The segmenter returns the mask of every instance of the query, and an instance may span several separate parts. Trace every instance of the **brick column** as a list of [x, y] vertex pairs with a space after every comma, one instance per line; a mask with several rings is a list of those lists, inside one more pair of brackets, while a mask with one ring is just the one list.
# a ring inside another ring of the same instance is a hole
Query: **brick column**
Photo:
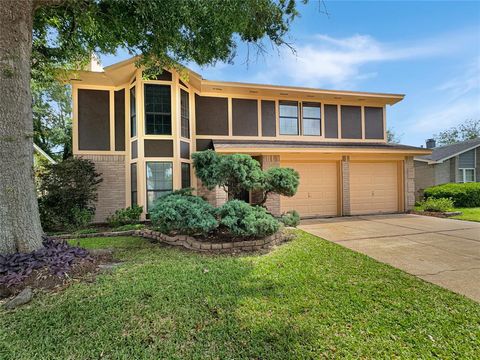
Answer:
[[218, 207], [224, 204], [227, 200], [227, 194], [222, 188], [218, 187], [214, 188], [213, 190], [209, 190], [205, 187], [203, 185], [199, 179], [197, 179], [197, 195], [202, 197], [206, 199], [210, 204], [216, 207]]
[[349, 162], [349, 156], [343, 156], [341, 164], [342, 166], [342, 210], [343, 208], [342, 215], [351, 215], [350, 200], [350, 185]]
[[[281, 214], [280, 195], [276, 194], [269, 194], [267, 199], [265, 203], [265, 206], [270, 213], [275, 216], [280, 216]], [[280, 167], [280, 155], [264, 155], [260, 157], [260, 163], [263, 170], [273, 167]]]
[[413, 209], [415, 202], [415, 173], [414, 162], [413, 157], [409, 156], [411, 157], [406, 157], [405, 162], [405, 172], [404, 177], [405, 175], [405, 211]]
[[98, 191], [98, 199], [97, 199], [95, 216], [93, 221], [97, 223], [105, 222], [107, 217], [119, 209], [126, 208], [126, 185], [125, 162], [125, 156], [121, 155], [77, 155], [80, 157], [91, 160], [95, 165], [96, 171], [101, 174], [103, 181], [99, 184]]

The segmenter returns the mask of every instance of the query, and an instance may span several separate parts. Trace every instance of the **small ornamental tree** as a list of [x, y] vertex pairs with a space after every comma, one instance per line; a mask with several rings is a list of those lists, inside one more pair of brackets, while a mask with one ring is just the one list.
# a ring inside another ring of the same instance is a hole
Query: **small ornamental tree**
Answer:
[[217, 186], [221, 187], [227, 192], [229, 200], [238, 198], [242, 191], [260, 191], [262, 195], [259, 205], [263, 205], [266, 201], [269, 194], [274, 193], [290, 197], [294, 195], [297, 191], [299, 183], [299, 176], [297, 172], [290, 168], [271, 168], [263, 172], [259, 163], [250, 156], [242, 154], [220, 155], [212, 150], [207, 150], [192, 154], [193, 163], [197, 177], [202, 181], [202, 184], [210, 190]]
[[299, 184], [299, 176], [298, 172], [291, 168], [285, 168], [274, 167], [267, 169], [264, 173], [262, 185], [260, 190], [263, 191], [263, 196], [260, 204], [264, 204], [266, 201], [270, 193], [275, 193], [279, 194], [283, 196], [291, 197], [296, 194]]
[[229, 200], [238, 198], [243, 190], [250, 190], [260, 188], [263, 176], [259, 163], [250, 156], [242, 154], [237, 154], [220, 156], [213, 150], [200, 151], [192, 155], [197, 176], [202, 182], [204, 186], [211, 190], [216, 186], [220, 186], [227, 192]]

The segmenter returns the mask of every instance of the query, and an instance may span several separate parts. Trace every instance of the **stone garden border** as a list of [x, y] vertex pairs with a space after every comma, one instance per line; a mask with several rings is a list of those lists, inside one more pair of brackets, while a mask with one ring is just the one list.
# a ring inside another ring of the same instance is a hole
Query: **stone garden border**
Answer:
[[75, 239], [97, 237], [132, 236], [138, 236], [174, 246], [178, 246], [198, 252], [219, 252], [223, 253], [246, 252], [264, 250], [281, 243], [289, 239], [288, 232], [283, 229], [271, 235], [261, 239], [221, 242], [216, 242], [200, 241], [188, 235], [183, 235], [169, 236], [153, 230], [145, 229], [135, 230], [116, 232], [105, 232], [86, 234], [69, 234], [56, 236], [55, 238], [66, 239]]

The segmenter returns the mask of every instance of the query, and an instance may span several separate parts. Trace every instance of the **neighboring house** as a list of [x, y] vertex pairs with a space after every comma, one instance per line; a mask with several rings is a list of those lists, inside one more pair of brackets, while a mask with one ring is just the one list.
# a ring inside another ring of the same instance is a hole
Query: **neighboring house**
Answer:
[[300, 173], [300, 186], [297, 194], [291, 198], [271, 196], [265, 205], [275, 215], [294, 208], [304, 217], [333, 216], [404, 212], [414, 205], [414, 173], [413, 156], [429, 154], [431, 150], [396, 144], [386, 144], [386, 107], [402, 100], [404, 95], [331, 90], [204, 80], [199, 74], [188, 70], [188, 78], [181, 78], [176, 71], [165, 71], [154, 80], [143, 80], [141, 69], [135, 69], [135, 58], [106, 67], [102, 72], [81, 71], [72, 82], [73, 104], [73, 151], [75, 155], [91, 159], [103, 177], [97, 205], [96, 221], [102, 221], [115, 210], [135, 203], [141, 205], [147, 213], [157, 196], [172, 190], [192, 186], [215, 206], [225, 202], [226, 194], [219, 189], [208, 191], [196, 179], [192, 170], [191, 152], [212, 149], [220, 153], [246, 153], [256, 158], [264, 169], [273, 166], [292, 167]]
[[449, 183], [479, 182], [480, 178], [478, 175], [480, 168], [480, 138], [475, 139], [439, 147], [435, 147], [435, 141], [432, 139], [427, 140], [427, 147], [433, 151], [430, 155], [419, 156], [415, 157], [416, 191], [417, 197], [422, 197], [424, 189], [431, 186]]

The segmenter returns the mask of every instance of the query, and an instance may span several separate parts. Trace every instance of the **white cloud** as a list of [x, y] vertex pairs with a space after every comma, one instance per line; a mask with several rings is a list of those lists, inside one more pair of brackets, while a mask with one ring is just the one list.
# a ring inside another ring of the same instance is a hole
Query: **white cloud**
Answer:
[[257, 73], [254, 77], [254, 82], [271, 82], [287, 84], [298, 84], [315, 87], [352, 87], [359, 81], [376, 76], [376, 72], [366, 72], [365, 67], [371, 64], [401, 60], [416, 59], [451, 53], [454, 49], [465, 45], [466, 40], [471, 38], [471, 31], [462, 33], [451, 34], [436, 38], [418, 40], [408, 43], [383, 43], [368, 35], [357, 34], [343, 38], [336, 38], [322, 34], [313, 35], [305, 45], [296, 45], [296, 55], [288, 49], [280, 49], [280, 56], [269, 56], [266, 62], [268, 70]]

